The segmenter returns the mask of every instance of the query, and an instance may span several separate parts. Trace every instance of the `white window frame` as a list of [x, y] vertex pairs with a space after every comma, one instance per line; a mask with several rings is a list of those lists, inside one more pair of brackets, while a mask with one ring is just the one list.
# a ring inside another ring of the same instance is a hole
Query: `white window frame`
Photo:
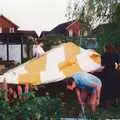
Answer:
[[10, 33], [14, 33], [15, 30], [14, 27], [10, 27], [9, 30]]
[[80, 29], [78, 32], [78, 36], [80, 36]]
[[87, 31], [84, 31], [84, 35], [85, 37], [89, 34], [88, 33]]
[[73, 35], [73, 31], [71, 30], [69, 30], [69, 37], [72, 37]]
[[0, 27], [0, 33], [2, 33], [2, 27]]

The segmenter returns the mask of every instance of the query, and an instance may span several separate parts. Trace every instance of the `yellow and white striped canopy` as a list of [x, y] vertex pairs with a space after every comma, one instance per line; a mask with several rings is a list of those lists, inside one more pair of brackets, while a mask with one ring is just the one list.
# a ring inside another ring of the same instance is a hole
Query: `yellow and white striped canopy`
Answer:
[[1, 77], [0, 82], [3, 82], [3, 78], [5, 78], [7, 83], [14, 84], [26, 84], [26, 83], [34, 85], [46, 84], [47, 83], [59, 81], [64, 79], [64, 78], [72, 76], [75, 72], [82, 71], [90, 72], [100, 67], [100, 55], [96, 52], [93, 50], [88, 49], [84, 49], [76, 45], [71, 42], [67, 42], [69, 43], [62, 44], [55, 48], [47, 52], [43, 56], [39, 58], [35, 58], [23, 64], [22, 64], [15, 68], [10, 70], [7, 72], [2, 76]]

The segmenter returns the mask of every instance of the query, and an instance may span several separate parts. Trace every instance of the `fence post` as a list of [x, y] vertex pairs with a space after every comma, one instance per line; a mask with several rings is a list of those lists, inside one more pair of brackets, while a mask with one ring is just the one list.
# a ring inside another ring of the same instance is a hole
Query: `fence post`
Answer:
[[4, 94], [4, 97], [5, 101], [8, 101], [8, 96], [7, 95], [8, 89], [5, 77], [3, 83]]

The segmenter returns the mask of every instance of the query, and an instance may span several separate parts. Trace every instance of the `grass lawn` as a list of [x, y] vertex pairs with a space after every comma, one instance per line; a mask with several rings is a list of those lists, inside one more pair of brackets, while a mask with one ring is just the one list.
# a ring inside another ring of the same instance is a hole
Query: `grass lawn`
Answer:
[[97, 114], [96, 112], [95, 117], [101, 120], [110, 119], [120, 119], [120, 103], [119, 105], [115, 105], [111, 106], [108, 110], [104, 110], [101, 108], [99, 108]]
[[[111, 119], [109, 120], [114, 119], [118, 119], [120, 120], [120, 103], [116, 105], [112, 105], [108, 110], [105, 110], [101, 107], [100, 106], [95, 114], [92, 114], [88, 111], [90, 110], [85, 110], [85, 114], [87, 117], [88, 118], [92, 120], [104, 120]], [[61, 106], [61, 115], [66, 118], [66, 117], [69, 118], [77, 118], [81, 110], [79, 104], [78, 106], [77, 100], [76, 100], [74, 95], [70, 96], [71, 97], [67, 96], [67, 101], [63, 102]]]
[[[85, 112], [86, 117], [92, 120], [99, 120], [114, 119], [119, 119], [120, 120], [120, 103], [119, 105], [115, 105], [111, 106], [108, 110], [104, 110], [103, 108], [98, 108], [97, 112], [95, 114], [91, 114], [87, 109]], [[65, 108], [63, 108], [62, 113], [63, 117], [72, 118], [77, 118], [80, 111], [81, 110], [77, 108], [79, 107], [69, 107], [69, 110]]]

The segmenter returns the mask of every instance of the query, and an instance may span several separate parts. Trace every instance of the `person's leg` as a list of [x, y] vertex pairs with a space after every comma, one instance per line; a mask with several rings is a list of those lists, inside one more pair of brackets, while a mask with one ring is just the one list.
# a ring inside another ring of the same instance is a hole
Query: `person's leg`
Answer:
[[84, 103], [86, 103], [86, 101], [88, 97], [89, 93], [88, 93], [87, 89], [83, 88], [82, 90], [81, 88], [81, 98]]
[[96, 111], [97, 104], [98, 102], [96, 98], [97, 96], [96, 97], [96, 92], [92, 93], [91, 94], [89, 100], [89, 104], [91, 109], [93, 113]]
[[83, 117], [85, 114], [86, 101], [88, 97], [88, 93], [87, 89], [83, 88], [81, 90], [80, 88], [81, 94], [81, 99], [84, 104], [82, 105], [81, 106], [81, 113], [79, 113], [79, 117]]

